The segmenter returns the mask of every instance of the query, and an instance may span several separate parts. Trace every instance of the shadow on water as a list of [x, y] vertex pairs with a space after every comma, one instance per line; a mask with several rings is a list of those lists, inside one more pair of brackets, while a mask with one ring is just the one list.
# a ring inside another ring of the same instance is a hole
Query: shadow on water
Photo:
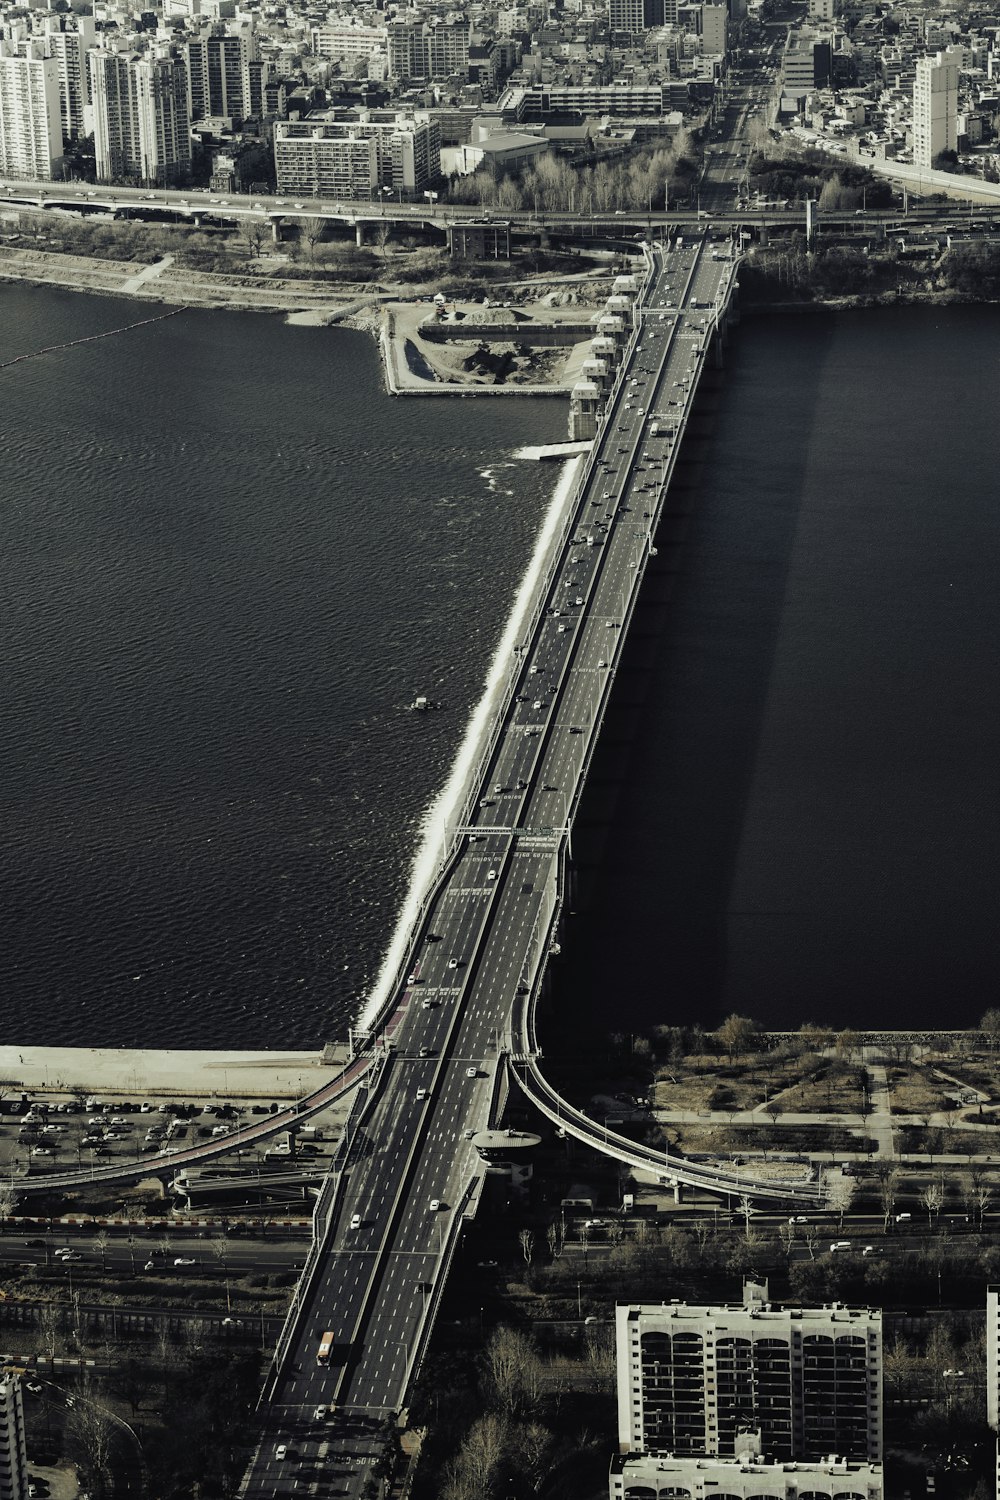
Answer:
[[[568, 1036], [583, 1042], [614, 1030], [639, 1030], [658, 1023], [713, 1025], [719, 1019], [727, 968], [727, 913], [771, 677], [808, 456], [807, 435], [820, 420], [818, 387], [832, 329], [817, 317], [807, 358], [800, 358], [782, 420], [797, 438], [776, 452], [771, 396], [752, 385], [752, 371], [741, 347], [747, 331], [737, 330], [720, 373], [707, 372], [685, 442], [607, 717], [575, 833], [572, 899], [540, 1026], [552, 1053], [566, 1054]], [[732, 415], [740, 404], [758, 408], [759, 420], [739, 424], [754, 435], [737, 465], [720, 463], [720, 445], [734, 443]], [[738, 486], [725, 489], [725, 473], [738, 474]]]

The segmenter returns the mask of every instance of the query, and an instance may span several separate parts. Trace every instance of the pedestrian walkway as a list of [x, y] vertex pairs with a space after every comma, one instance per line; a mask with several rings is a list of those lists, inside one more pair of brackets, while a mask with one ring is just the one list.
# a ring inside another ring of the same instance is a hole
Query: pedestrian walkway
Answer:
[[137, 274], [127, 279], [121, 288], [121, 293], [130, 295], [136, 293], [149, 282], [157, 278], [174, 263], [174, 258], [173, 254], [166, 254], [158, 261], [146, 266]]

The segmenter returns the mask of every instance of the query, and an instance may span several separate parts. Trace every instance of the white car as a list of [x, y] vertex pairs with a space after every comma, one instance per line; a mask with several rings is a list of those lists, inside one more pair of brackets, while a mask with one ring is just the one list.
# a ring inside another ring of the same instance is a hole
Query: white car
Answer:
[[176, 1267], [196, 1265], [195, 1259], [187, 1257], [176, 1257], [172, 1263]]
[[478, 1072], [477, 1068], [473, 1066], [469, 1066], [466, 1071], [467, 1078], [474, 1078], [478, 1077]]
[[432, 1198], [429, 1205], [430, 1211], [435, 1212], [440, 1210], [442, 1201], [436, 1198]]
[[360, 1213], [356, 1213], [351, 1216], [350, 1227], [351, 1230], [357, 1230], [361, 1228], [362, 1221]]

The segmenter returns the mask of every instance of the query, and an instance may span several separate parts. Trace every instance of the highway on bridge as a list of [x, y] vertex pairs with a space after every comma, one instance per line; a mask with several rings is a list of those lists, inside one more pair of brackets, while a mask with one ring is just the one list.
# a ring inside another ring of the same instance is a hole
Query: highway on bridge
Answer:
[[[650, 270], [636, 314], [640, 330], [580, 485], [538, 624], [518, 650], [513, 690], [467, 826], [458, 830], [452, 859], [426, 909], [391, 1046], [349, 1143], [344, 1170], [319, 1211], [321, 1248], [304, 1276], [293, 1323], [278, 1348], [275, 1373], [266, 1393], [265, 1432], [243, 1492], [251, 1497], [290, 1493], [294, 1480], [311, 1494], [359, 1495], [381, 1448], [380, 1425], [402, 1409], [465, 1214], [472, 1213], [485, 1167], [471, 1138], [488, 1124], [494, 1075], [519, 993], [532, 992], [545, 963], [560, 902], [559, 879], [566, 836], [659, 513], [663, 480], [702, 366], [716, 310], [729, 296], [736, 269], [727, 243], [648, 251]], [[317, 1362], [321, 1339], [330, 1331], [334, 1345], [330, 1364]]]

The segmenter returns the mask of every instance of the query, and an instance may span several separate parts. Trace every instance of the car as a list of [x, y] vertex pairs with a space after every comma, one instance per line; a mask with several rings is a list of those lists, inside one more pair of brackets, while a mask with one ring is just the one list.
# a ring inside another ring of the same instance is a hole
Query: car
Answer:
[[275, 1461], [284, 1461], [288, 1455], [288, 1449], [287, 1444], [282, 1443], [275, 1446]]
[[83, 1261], [83, 1256], [80, 1252], [74, 1251], [70, 1251], [59, 1258], [62, 1265], [71, 1262]]
[[474, 1078], [478, 1077], [478, 1069], [473, 1066], [469, 1066], [466, 1071], [467, 1078]]
[[27, 1248], [39, 1248], [44, 1249], [46, 1242], [42, 1239], [31, 1239], [26, 1242]]
[[496, 880], [497, 873], [495, 869], [492, 869], [487, 872], [486, 878], [489, 883]]
[[457, 957], [453, 957], [449, 959], [448, 968], [452, 970], [456, 969], [459, 967], [461, 960]]
[[429, 1207], [430, 1211], [435, 1212], [439, 1211], [441, 1208], [441, 1200], [433, 1197], [430, 1201]]
[[911, 1213], [907, 1212], [902, 1212], [895, 1215], [895, 1220], [896, 1224], [910, 1221], [912, 1217]]
[[36, 1381], [27, 1381], [25, 1389], [32, 1394], [37, 1394], [41, 1393], [42, 1387], [40, 1383]]
[[325, 1406], [317, 1406], [313, 1414], [313, 1419], [315, 1423], [320, 1423], [325, 1422], [329, 1414], [329, 1409]]
[[489, 1269], [496, 1268], [498, 1264], [496, 1260], [489, 1259], [477, 1262], [478, 1268], [485, 1269]]
[[830, 1253], [844, 1251], [849, 1251], [853, 1248], [851, 1242], [846, 1240], [839, 1240], [830, 1244]]
[[362, 1224], [362, 1219], [360, 1213], [354, 1213], [351, 1218], [350, 1223], [350, 1230], [356, 1230], [360, 1228]]
[[187, 1257], [176, 1257], [173, 1262], [173, 1266], [177, 1267], [195, 1265], [197, 1261], [193, 1258]]
[[799, 1215], [790, 1217], [788, 1221], [791, 1224], [807, 1223], [808, 1221], [806, 1216]]
[[419, 1055], [422, 1057], [427, 1057], [432, 1055], [432, 1047], [424, 1045], [419, 1048]]
[[407, 979], [407, 985], [415, 985], [422, 982], [419, 975], [415, 972], [412, 972]]
[[44, 1146], [34, 1146], [31, 1151], [31, 1155], [35, 1157], [44, 1156], [50, 1156], [54, 1155], [54, 1151], [52, 1148]]
[[423, 997], [421, 1004], [422, 1008], [426, 1010], [433, 1008], [434, 1002], [430, 997]]
[[870, 1244], [863, 1247], [862, 1254], [864, 1257], [876, 1255], [880, 1253], [879, 1248]]
[[470, 1128], [464, 1131], [464, 1140], [472, 1140], [477, 1132], [474, 1129]]
[[574, 600], [574, 606], [582, 606], [584, 602], [583, 598], [580, 596], [576, 596]]
[[53, 1252], [54, 1257], [58, 1259], [69, 1256], [75, 1253], [71, 1247], [60, 1247]]
[[429, 1089], [425, 1086], [419, 1086], [416, 1091], [416, 1098], [419, 1100], [423, 1100], [427, 1099], [429, 1095]]
[[155, 1265], [153, 1261], [149, 1259], [144, 1265], [144, 1271], [151, 1271], [155, 1269]]

